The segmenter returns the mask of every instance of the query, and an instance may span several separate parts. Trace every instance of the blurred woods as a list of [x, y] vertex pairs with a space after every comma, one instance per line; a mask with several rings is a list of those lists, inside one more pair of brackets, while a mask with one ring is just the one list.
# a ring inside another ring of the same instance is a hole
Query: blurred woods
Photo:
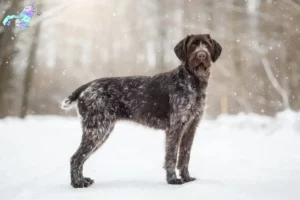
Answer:
[[[209, 85], [207, 115], [213, 117], [223, 113], [254, 112], [273, 116], [276, 112], [286, 109], [300, 110], [300, 102], [300, 0], [179, 0], [76, 0], [72, 1], [64, 0], [37, 0], [36, 11], [28, 30], [20, 31], [16, 28], [0, 26], [0, 118], [8, 116], [15, 116], [24, 117], [29, 114], [64, 114], [59, 107], [59, 102], [79, 86], [94, 79], [109, 76], [149, 75], [173, 69], [179, 65], [179, 61], [174, 54], [173, 49], [177, 42], [188, 34], [199, 33], [208, 33], [223, 46], [223, 52], [220, 59], [213, 66], [212, 78]], [[24, 7], [24, 2], [20, 0], [2, 0], [0, 4], [1, 23], [6, 15], [20, 13]], [[40, 16], [36, 16], [39, 11], [44, 13]]]

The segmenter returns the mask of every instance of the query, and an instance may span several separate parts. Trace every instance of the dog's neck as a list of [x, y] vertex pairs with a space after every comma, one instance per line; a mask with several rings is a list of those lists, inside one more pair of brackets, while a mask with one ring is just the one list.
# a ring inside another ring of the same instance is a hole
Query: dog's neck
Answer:
[[193, 88], [204, 89], [206, 89], [210, 75], [210, 68], [206, 69], [207, 70], [201, 69], [200, 69], [197, 71], [195, 71], [189, 70], [188, 66], [187, 66], [183, 63], [179, 66], [179, 70], [180, 76], [184, 76], [184, 78], [188, 79], [191, 84], [192, 84]]
[[205, 68], [200, 68], [202, 67], [191, 69], [193, 68], [189, 67], [187, 63], [182, 63], [182, 65], [186, 70], [189, 74], [197, 79], [201, 82], [208, 82], [210, 75], [210, 67], [203, 69]]

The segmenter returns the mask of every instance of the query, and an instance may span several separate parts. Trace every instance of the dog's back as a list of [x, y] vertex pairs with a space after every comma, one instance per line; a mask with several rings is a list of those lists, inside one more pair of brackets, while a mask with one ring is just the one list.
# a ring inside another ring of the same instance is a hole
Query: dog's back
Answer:
[[84, 85], [75, 90], [71, 95], [62, 102], [62, 109], [69, 109], [76, 101], [78, 110], [81, 117], [89, 116], [106, 115], [103, 117], [108, 117], [112, 120], [122, 120], [122, 119], [135, 121], [144, 125], [159, 129], [166, 129], [169, 119], [169, 94], [172, 90], [169, 82], [166, 81], [173, 72], [168, 72], [153, 76], [155, 77], [143, 76], [119, 77], [98, 79]]

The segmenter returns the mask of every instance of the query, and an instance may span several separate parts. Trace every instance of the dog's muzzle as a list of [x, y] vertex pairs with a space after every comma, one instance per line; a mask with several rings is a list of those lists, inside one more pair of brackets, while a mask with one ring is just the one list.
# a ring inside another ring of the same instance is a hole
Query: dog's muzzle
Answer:
[[210, 61], [209, 57], [210, 59], [208, 52], [204, 50], [200, 50], [196, 51], [190, 60], [190, 65], [193, 67], [199, 67], [203, 66], [206, 67], [210, 67]]
[[208, 56], [206, 52], [203, 50], [201, 50], [197, 52], [197, 57], [199, 60], [200, 61], [204, 62], [207, 56]]

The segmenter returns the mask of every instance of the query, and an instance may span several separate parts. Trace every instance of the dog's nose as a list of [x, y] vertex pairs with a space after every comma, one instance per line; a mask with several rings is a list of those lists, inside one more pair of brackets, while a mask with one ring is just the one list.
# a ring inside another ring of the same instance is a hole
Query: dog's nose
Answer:
[[199, 60], [204, 60], [206, 57], [206, 53], [202, 51], [198, 53], [197, 56]]

